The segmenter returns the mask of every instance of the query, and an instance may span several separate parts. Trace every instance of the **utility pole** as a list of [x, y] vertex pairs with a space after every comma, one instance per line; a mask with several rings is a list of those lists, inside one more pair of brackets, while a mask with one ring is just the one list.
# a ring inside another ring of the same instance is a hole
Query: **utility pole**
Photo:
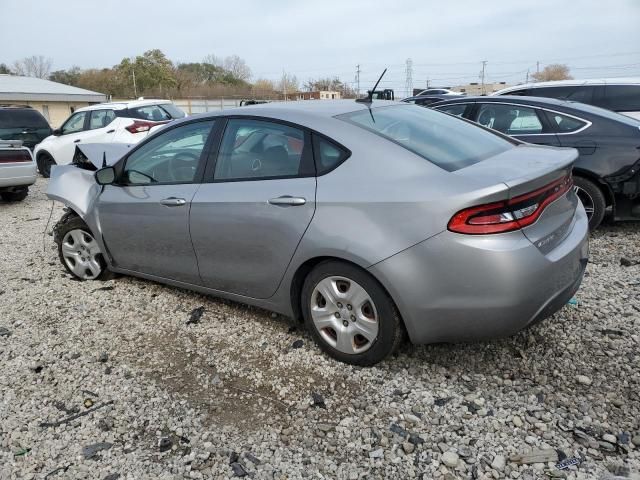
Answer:
[[132, 73], [134, 92], [134, 96], [136, 99], [138, 98], [136, 82], [135, 75], [135, 70], [132, 69]]
[[527, 69], [525, 84], [529, 83], [529, 69]]
[[487, 62], [485, 59], [484, 61], [482, 61], [481, 81], [481, 89], [482, 95], [486, 95], [485, 86], [485, 70]]
[[356, 67], [356, 76], [355, 78], [356, 82], [356, 86], [357, 90], [356, 95], [359, 99], [360, 95], [360, 72], [361, 72], [360, 68], [360, 64], [359, 63]]
[[539, 69], [540, 63], [541, 62], [537, 61], [536, 66], [536, 73], [539, 74]]
[[429, 89], [430, 87], [430, 80], [428, 77], [426, 80], [426, 88]]
[[405, 69], [406, 81], [405, 85], [406, 91], [406, 95], [407, 97], [412, 96], [413, 92], [412, 71], [412, 61], [409, 57], [406, 61], [406, 71]]

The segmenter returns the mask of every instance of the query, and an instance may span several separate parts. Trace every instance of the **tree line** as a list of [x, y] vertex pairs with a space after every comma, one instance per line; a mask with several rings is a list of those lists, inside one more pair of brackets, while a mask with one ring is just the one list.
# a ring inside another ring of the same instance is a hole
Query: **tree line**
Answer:
[[253, 82], [251, 69], [241, 57], [233, 55], [222, 58], [210, 54], [200, 62], [172, 62], [160, 49], [152, 49], [134, 57], [125, 58], [118, 64], [111, 67], [83, 69], [77, 66], [66, 69], [52, 71], [53, 60], [40, 55], [35, 55], [14, 62], [11, 66], [0, 64], [0, 73], [37, 77], [110, 95], [114, 98], [136, 98], [141, 96], [177, 98], [182, 97], [207, 97], [212, 98], [226, 96], [272, 98], [295, 98], [295, 94], [302, 89], [306, 91], [327, 90], [339, 91], [343, 97], [355, 97], [355, 91], [337, 77], [326, 77], [308, 80], [301, 84], [295, 75], [284, 72], [279, 80], [257, 78]]

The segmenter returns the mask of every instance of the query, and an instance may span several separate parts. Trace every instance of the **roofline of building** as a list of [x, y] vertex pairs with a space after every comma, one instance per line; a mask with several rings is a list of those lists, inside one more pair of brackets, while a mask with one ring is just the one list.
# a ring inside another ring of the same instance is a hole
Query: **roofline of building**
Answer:
[[28, 101], [39, 101], [62, 102], [94, 102], [99, 103], [107, 101], [107, 95], [98, 93], [94, 94], [66, 94], [38, 93], [25, 93], [15, 92], [7, 93], [0, 92], [0, 101], [19, 101], [23, 102]]

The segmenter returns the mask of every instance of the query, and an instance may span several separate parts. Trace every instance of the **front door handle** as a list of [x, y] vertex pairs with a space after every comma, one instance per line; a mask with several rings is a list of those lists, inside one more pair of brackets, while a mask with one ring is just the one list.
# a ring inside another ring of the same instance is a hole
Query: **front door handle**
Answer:
[[115, 131], [115, 129], [112, 129], [106, 132], [107, 134], [114, 133]]
[[81, 139], [78, 139], [74, 140], [74, 143], [80, 143], [81, 141]]
[[183, 198], [170, 197], [162, 200], [159, 202], [163, 205], [171, 207], [178, 206], [182, 206], [186, 204], [187, 203], [185, 199]]
[[281, 196], [282, 197], [273, 198], [268, 201], [269, 204], [279, 206], [300, 206], [306, 204], [306, 199], [301, 197]]

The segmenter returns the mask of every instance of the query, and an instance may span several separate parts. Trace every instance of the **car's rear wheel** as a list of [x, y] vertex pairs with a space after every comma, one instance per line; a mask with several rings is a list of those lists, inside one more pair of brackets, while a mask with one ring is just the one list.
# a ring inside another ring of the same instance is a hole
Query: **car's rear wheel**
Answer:
[[379, 362], [396, 350], [402, 341], [404, 330], [399, 314], [392, 300], [379, 283], [368, 273], [348, 263], [337, 261], [328, 261], [318, 264], [309, 274], [304, 282], [301, 298], [305, 324], [320, 347], [331, 356], [346, 363], [363, 366], [368, 366]]
[[4, 201], [9, 202], [16, 202], [24, 200], [28, 195], [28, 187], [23, 187], [25, 188], [16, 189], [9, 191], [0, 192], [0, 196]]
[[36, 161], [38, 169], [41, 174], [44, 178], [50, 178], [51, 167], [57, 164], [53, 158], [47, 153], [44, 152], [39, 154]]
[[589, 221], [589, 229], [594, 230], [599, 226], [604, 218], [606, 211], [606, 200], [602, 191], [595, 183], [582, 177], [574, 176], [574, 190], [584, 207]]
[[99, 246], [92, 233], [84, 221], [79, 216], [66, 214], [55, 227], [55, 240], [58, 246], [59, 259], [67, 271], [79, 280], [105, 279], [111, 276], [108, 270]]

